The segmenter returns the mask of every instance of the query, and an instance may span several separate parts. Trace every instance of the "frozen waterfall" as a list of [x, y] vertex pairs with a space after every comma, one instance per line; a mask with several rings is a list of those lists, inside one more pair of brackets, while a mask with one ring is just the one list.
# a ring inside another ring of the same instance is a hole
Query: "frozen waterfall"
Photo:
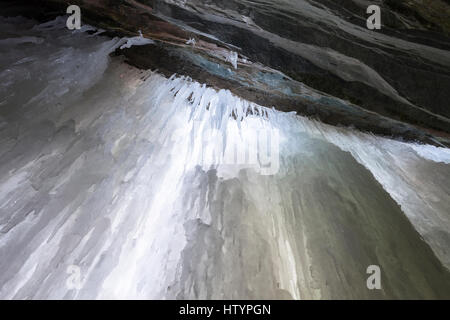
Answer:
[[[83, 30], [69, 32], [61, 19], [38, 25], [33, 21], [22, 18], [0, 18], [0, 27], [4, 35], [0, 43], [0, 299], [89, 299], [93, 298], [214, 299], [425, 298], [450, 298], [450, 149], [385, 139], [346, 128], [333, 127], [290, 113], [283, 113], [241, 99], [224, 90], [218, 91], [184, 77], [174, 76], [168, 79], [155, 72], [139, 70], [108, 54], [119, 47], [134, 44], [130, 39], [112, 39]], [[382, 271], [382, 290], [367, 290], [368, 265], [379, 265]], [[74, 271], [78, 272], [78, 283], [73, 281]]]

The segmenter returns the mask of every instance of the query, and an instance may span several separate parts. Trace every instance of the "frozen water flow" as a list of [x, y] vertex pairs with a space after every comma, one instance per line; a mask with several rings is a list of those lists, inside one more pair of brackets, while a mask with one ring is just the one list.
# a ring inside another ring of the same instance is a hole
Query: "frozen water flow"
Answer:
[[234, 69], [237, 69], [238, 56], [237, 52], [232, 51], [231, 50], [226, 58], [226, 61], [230, 62]]
[[[60, 19], [37, 26], [23, 18], [0, 18], [0, 29], [9, 35], [0, 45], [0, 298], [28, 298], [216, 298], [449, 298], [450, 279], [446, 268], [450, 267], [450, 189], [449, 150], [394, 141], [343, 128], [336, 128], [289, 113], [282, 113], [241, 99], [224, 90], [218, 91], [185, 77], [173, 76], [169, 79], [155, 73], [135, 69], [108, 54], [124, 44], [136, 44], [136, 39], [111, 39], [82, 32], [69, 33]], [[381, 265], [383, 275], [383, 291], [369, 291], [366, 287], [366, 267], [373, 264]]]
[[126, 43], [120, 46], [120, 49], [129, 48], [132, 46], [138, 46], [156, 43], [153, 40], [143, 37], [142, 33], [139, 29], [139, 36], [128, 38], [123, 38], [123, 40], [126, 40]]

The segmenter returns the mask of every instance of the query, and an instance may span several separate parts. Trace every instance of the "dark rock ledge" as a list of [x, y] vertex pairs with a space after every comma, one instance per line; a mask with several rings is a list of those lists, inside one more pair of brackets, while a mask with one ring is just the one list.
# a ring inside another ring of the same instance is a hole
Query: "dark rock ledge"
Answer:
[[[394, 0], [384, 1], [276, 0], [272, 1], [220, 0], [167, 0], [141, 1], [75, 0], [70, 2], [82, 7], [83, 21], [102, 28], [113, 34], [135, 36], [140, 29], [144, 36], [156, 40], [156, 44], [132, 47], [116, 53], [124, 55], [129, 63], [138, 67], [156, 69], [167, 76], [177, 73], [214, 87], [228, 89], [237, 95], [265, 106], [317, 118], [326, 123], [353, 127], [381, 135], [413, 141], [450, 146], [450, 40], [449, 36], [450, 6], [449, 1], [438, 0], [429, 5], [429, 10], [419, 5], [419, 1], [408, 1], [407, 5]], [[39, 10], [30, 9], [30, 4], [23, 4], [31, 16], [45, 16], [64, 13], [68, 3], [62, 0], [49, 0], [39, 2]], [[379, 4], [382, 8], [382, 31], [370, 31], [365, 28], [365, 9], [370, 4]], [[234, 53], [238, 54], [237, 69], [229, 62]]]

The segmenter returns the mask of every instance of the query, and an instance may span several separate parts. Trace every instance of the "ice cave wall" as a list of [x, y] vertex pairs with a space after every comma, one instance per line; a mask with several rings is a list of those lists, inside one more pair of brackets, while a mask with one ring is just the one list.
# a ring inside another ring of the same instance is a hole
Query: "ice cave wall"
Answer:
[[[0, 298], [29, 298], [176, 298], [181, 299], [216, 298], [295, 298], [450, 298], [449, 254], [450, 206], [449, 171], [450, 153], [448, 149], [395, 141], [344, 128], [337, 128], [290, 113], [283, 113], [247, 102], [224, 90], [217, 91], [184, 77], [166, 78], [155, 72], [137, 70], [124, 63], [120, 57], [109, 58], [108, 54], [127, 41], [79, 31], [68, 33], [61, 19], [40, 25], [22, 18], [1, 18], [0, 65]], [[256, 131], [279, 138], [278, 170], [272, 174], [262, 171], [265, 164], [261, 160], [233, 165], [213, 156], [204, 161], [204, 152], [243, 146], [248, 149], [259, 143]], [[382, 268], [382, 290], [368, 291], [366, 267], [375, 264]], [[70, 288], [70, 266], [80, 267], [80, 288]]]

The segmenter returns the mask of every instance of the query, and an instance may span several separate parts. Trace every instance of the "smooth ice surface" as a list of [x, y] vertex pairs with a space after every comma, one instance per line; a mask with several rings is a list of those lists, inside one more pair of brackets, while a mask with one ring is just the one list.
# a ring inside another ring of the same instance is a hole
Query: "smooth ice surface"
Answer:
[[[450, 237], [450, 173], [448, 149], [404, 143], [327, 125], [288, 113], [281, 113], [240, 99], [223, 90], [217, 91], [183, 77], [164, 78], [156, 73], [140, 71], [107, 54], [133, 39], [110, 39], [81, 31], [71, 32], [64, 28], [64, 21], [58, 20], [37, 26], [32, 21], [19, 18], [0, 18], [0, 69], [0, 298], [181, 298], [295, 298], [450, 298]], [[366, 267], [379, 264], [382, 271], [382, 290], [368, 291]], [[80, 270], [79, 288], [73, 288], [73, 266]]]

